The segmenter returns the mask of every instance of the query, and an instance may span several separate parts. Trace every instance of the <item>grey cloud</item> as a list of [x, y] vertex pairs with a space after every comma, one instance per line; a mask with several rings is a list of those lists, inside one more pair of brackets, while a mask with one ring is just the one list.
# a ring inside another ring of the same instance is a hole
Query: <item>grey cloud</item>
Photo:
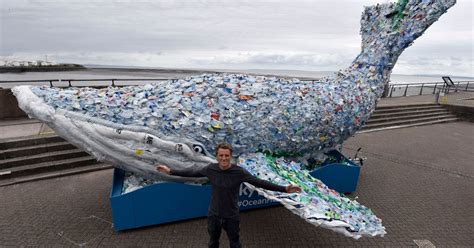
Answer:
[[300, 65], [321, 66], [336, 65], [340, 64], [342, 57], [337, 55], [318, 55], [302, 54], [290, 55], [274, 54], [268, 55], [262, 54], [258, 54], [248, 58], [248, 62], [252, 63], [261, 64], [277, 64]]
[[295, 54], [273, 53], [240, 53], [236, 54], [224, 54], [212, 57], [198, 57], [190, 59], [195, 63], [205, 67], [215, 68], [218, 66], [225, 69], [240, 68], [290, 68], [304, 70], [327, 70], [333, 68], [342, 68], [348, 66], [352, 58], [341, 56], [337, 54]]
[[[48, 54], [60, 61], [77, 59], [79, 63], [118, 63], [122, 65], [133, 65], [171, 67], [200, 67], [210, 65], [217, 67], [274, 67], [292, 69], [309, 69], [318, 70], [322, 68], [336, 70], [349, 64], [360, 50], [359, 22], [363, 6], [387, 0], [293, 1], [274, 0], [270, 1], [230, 0], [226, 1], [175, 1], [171, 0], [153, 1], [16, 1], [0, 0], [0, 55], [9, 57]], [[473, 41], [472, 2], [468, 0], [458, 0], [458, 4], [444, 16], [405, 52], [400, 59], [403, 63], [394, 70], [409, 72], [407, 64], [423, 68], [419, 63], [429, 61], [414, 59], [418, 57], [428, 57], [433, 61], [452, 55], [460, 61], [473, 61]], [[453, 62], [465, 74], [473, 73]]]

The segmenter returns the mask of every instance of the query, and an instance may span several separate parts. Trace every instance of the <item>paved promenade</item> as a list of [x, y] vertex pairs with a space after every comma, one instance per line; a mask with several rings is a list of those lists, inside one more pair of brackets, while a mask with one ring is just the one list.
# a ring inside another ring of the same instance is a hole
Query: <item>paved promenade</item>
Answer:
[[[242, 243], [246, 247], [417, 247], [417, 243], [433, 244], [437, 247], [474, 247], [474, 151], [474, 123], [464, 122], [451, 123], [359, 134], [348, 140], [344, 147], [345, 154], [351, 156], [359, 146], [368, 158], [361, 170], [357, 191], [350, 196], [358, 197], [358, 201], [372, 209], [376, 215], [382, 219], [387, 231], [386, 237], [351, 239], [322, 228], [310, 225], [281, 206], [244, 212], [241, 216]], [[121, 232], [113, 230], [109, 197], [112, 181], [112, 170], [103, 171], [0, 187], [0, 247], [38, 246], [43, 247], [205, 247], [207, 242], [206, 219], [202, 218]], [[223, 247], [228, 247], [227, 238], [222, 235]]]

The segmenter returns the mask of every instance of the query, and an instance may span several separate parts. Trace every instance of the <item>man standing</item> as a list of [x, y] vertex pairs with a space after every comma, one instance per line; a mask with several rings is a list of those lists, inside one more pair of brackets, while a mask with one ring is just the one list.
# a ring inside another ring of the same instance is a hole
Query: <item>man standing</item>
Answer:
[[159, 165], [155, 168], [160, 172], [172, 175], [187, 177], [208, 177], [212, 187], [212, 194], [208, 212], [208, 231], [210, 236], [209, 247], [219, 247], [220, 234], [222, 229], [226, 230], [230, 243], [230, 247], [241, 247], [239, 234], [240, 228], [240, 223], [238, 202], [240, 183], [246, 182], [258, 187], [269, 190], [283, 192], [292, 193], [301, 192], [301, 188], [291, 184], [286, 187], [274, 184], [268, 181], [262, 180], [252, 175], [244, 168], [231, 164], [232, 152], [232, 147], [227, 144], [218, 144], [216, 150], [217, 164], [210, 164], [199, 171], [191, 172], [191, 171], [171, 169], [164, 165]]

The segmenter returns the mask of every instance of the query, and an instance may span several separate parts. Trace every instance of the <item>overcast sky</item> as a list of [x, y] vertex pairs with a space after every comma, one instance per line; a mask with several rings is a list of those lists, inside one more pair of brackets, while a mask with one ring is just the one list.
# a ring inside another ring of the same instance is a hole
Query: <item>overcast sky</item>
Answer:
[[[31, 60], [44, 59], [46, 54], [49, 60], [72, 63], [179, 68], [260, 69], [286, 69], [319, 71], [340, 69], [348, 66], [360, 51], [359, 23], [363, 7], [388, 0], [315, 0], [311, 1], [291, 0], [274, 0], [270, 1], [242, 0], [210, 1], [206, 0], [106, 1], [82, 1], [37, 0], [33, 1], [11, 0], [0, 0], [0, 60]], [[421, 37], [401, 55], [394, 71], [399, 74], [440, 74], [464, 76], [474, 76], [473, 0], [458, 0], [457, 4], [453, 7]]]

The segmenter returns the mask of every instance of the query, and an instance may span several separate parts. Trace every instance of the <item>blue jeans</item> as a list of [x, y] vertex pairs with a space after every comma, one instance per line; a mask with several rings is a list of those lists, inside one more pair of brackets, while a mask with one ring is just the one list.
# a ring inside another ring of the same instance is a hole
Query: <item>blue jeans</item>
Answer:
[[228, 238], [230, 242], [230, 248], [240, 248], [241, 246], [239, 233], [240, 229], [240, 220], [232, 218], [233, 219], [222, 218], [215, 216], [208, 216], [208, 231], [210, 238], [208, 245], [209, 248], [215, 248], [219, 247], [219, 241], [222, 228], [226, 231]]

